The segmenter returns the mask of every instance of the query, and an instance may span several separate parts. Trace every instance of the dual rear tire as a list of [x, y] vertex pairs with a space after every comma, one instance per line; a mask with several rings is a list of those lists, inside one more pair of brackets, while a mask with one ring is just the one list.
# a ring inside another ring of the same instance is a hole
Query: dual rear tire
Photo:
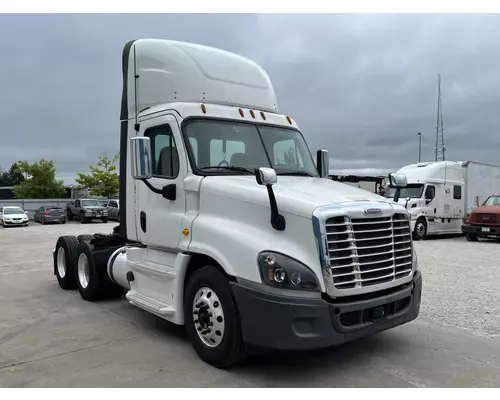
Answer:
[[81, 296], [84, 300], [90, 301], [94, 301], [102, 299], [106, 297], [114, 297], [122, 293], [123, 289], [112, 282], [107, 274], [107, 261], [108, 257], [107, 252], [94, 252], [90, 240], [95, 237], [92, 235], [79, 235], [78, 237], [72, 236], [63, 236], [58, 239], [54, 255], [54, 272], [61, 288], [67, 290], [78, 289]]

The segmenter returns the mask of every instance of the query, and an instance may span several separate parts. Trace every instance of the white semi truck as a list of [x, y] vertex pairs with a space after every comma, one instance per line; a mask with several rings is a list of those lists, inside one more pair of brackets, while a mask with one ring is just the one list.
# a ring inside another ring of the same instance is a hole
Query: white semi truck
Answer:
[[406, 175], [407, 186], [401, 189], [391, 188], [386, 192], [386, 196], [393, 199], [406, 206], [411, 216], [411, 226], [414, 240], [420, 240], [429, 235], [452, 234], [461, 234], [463, 220], [474, 208], [481, 204], [492, 194], [500, 193], [500, 166], [486, 164], [469, 161], [441, 161], [437, 162], [425, 162], [408, 165], [398, 170], [397, 173]]
[[[404, 207], [386, 198], [328, 179], [328, 152], [319, 149], [316, 166], [302, 134], [293, 118], [278, 113], [275, 93], [266, 71], [249, 59], [221, 50], [188, 43], [151, 39], [131, 40], [123, 49], [123, 79], [120, 150], [120, 221], [113, 233], [59, 237], [54, 250], [54, 272], [62, 289], [77, 289], [87, 302], [122, 294], [130, 303], [175, 324], [185, 325], [195, 351], [206, 363], [223, 368], [241, 361], [251, 348], [258, 347], [286, 350], [306, 350], [336, 345], [401, 325], [417, 318], [420, 306], [422, 279], [411, 237], [408, 213]], [[391, 175], [393, 185], [405, 186], [404, 176]]]

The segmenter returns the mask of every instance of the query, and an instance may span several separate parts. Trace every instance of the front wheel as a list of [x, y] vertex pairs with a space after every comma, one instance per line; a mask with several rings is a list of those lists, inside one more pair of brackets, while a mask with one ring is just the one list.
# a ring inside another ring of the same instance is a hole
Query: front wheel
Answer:
[[87, 222], [87, 221], [84, 214], [82, 214], [84, 213], [80, 214], [80, 223], [83, 224]]
[[478, 236], [477, 234], [468, 232], [468, 233], [465, 234], [466, 240], [469, 241], [477, 242], [478, 240]]
[[184, 302], [184, 309], [186, 328], [194, 349], [200, 358], [207, 363], [218, 368], [225, 368], [241, 362], [245, 356], [245, 348], [242, 338], [240, 320], [236, 304], [227, 277], [214, 266], [205, 266], [196, 271], [190, 278], [186, 286]]
[[416, 222], [413, 233], [413, 239], [416, 240], [420, 240], [424, 239], [427, 233], [427, 227], [426, 223], [424, 219], [420, 218]]
[[102, 221], [103, 223], [107, 223], [108, 222], [108, 218], [103, 218]]

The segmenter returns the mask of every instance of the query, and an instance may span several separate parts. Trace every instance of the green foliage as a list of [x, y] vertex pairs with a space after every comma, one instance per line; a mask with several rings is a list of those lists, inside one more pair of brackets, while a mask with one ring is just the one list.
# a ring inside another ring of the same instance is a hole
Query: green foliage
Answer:
[[119, 179], [116, 164], [119, 158], [119, 154], [116, 154], [111, 160], [106, 156], [98, 156], [99, 161], [98, 161], [97, 166], [90, 166], [90, 174], [78, 173], [78, 177], [75, 179], [78, 185], [78, 189], [87, 189], [91, 191], [93, 195], [105, 197], [109, 198], [119, 193]]
[[0, 187], [5, 186], [10, 187], [8, 186], [13, 186], [21, 184], [25, 179], [24, 175], [19, 169], [19, 162], [13, 163], [8, 171], [2, 172], [0, 174]]
[[13, 186], [13, 192], [17, 198], [54, 198], [63, 195], [65, 191], [63, 180], [56, 180], [56, 173], [54, 163], [54, 161], [42, 159], [31, 164], [26, 161], [20, 161], [16, 163], [16, 172], [23, 174], [23, 180], [19, 183]]

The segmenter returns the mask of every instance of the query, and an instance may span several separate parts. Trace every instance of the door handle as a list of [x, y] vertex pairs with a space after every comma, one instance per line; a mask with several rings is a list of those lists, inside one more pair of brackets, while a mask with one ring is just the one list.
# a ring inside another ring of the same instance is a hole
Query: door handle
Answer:
[[143, 211], [141, 211], [140, 214], [140, 225], [143, 232], [146, 233], [147, 229], [146, 220], [146, 213]]

